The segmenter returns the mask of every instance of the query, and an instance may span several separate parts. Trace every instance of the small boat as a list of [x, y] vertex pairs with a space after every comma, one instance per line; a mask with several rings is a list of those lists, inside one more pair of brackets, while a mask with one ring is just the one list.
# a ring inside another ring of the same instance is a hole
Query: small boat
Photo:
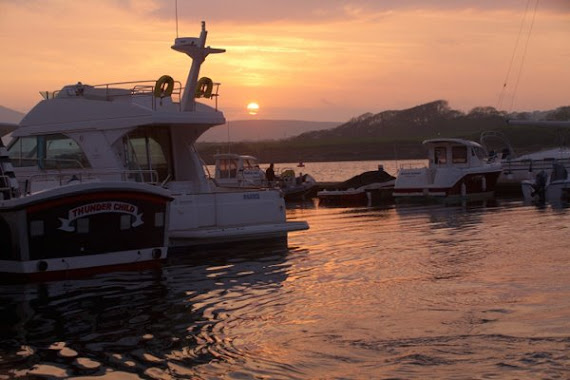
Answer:
[[395, 177], [384, 171], [383, 165], [379, 165], [378, 170], [365, 172], [355, 176], [339, 184], [332, 189], [324, 189], [316, 193], [319, 200], [319, 204], [328, 205], [353, 206], [358, 205], [371, 205], [383, 201], [391, 200], [391, 196], [395, 182]]
[[166, 190], [172, 198], [168, 235], [170, 247], [223, 243], [252, 240], [286, 239], [289, 232], [306, 230], [310, 226], [304, 221], [287, 221], [285, 204], [282, 193], [277, 189], [221, 186], [206, 174], [205, 166], [195, 147], [196, 140], [210, 128], [225, 124], [225, 117], [217, 106], [220, 84], [205, 76], [199, 77], [202, 64], [209, 55], [226, 52], [206, 45], [207, 32], [203, 21], [199, 37], [178, 37], [170, 48], [192, 59], [185, 85], [168, 75], [151, 80], [90, 85], [79, 82], [54, 91], [42, 92], [43, 99], [26, 115], [12, 134], [12, 139], [7, 147], [17, 180], [27, 194], [62, 186], [72, 179], [85, 183], [117, 181], [138, 182]]
[[300, 172], [298, 177], [293, 169], [283, 169], [277, 179], [277, 185], [281, 190], [284, 196], [285, 200], [290, 202], [310, 200], [316, 196], [318, 189], [318, 184], [314, 177], [308, 174]]
[[469, 140], [449, 138], [438, 138], [423, 141], [423, 143], [428, 149], [429, 167], [404, 167], [400, 168], [395, 182], [393, 195], [397, 200], [405, 198], [414, 199], [421, 199], [430, 198], [434, 199], [457, 200], [485, 199], [493, 196], [498, 178], [502, 170], [500, 163], [488, 162], [487, 152], [480, 144]]
[[521, 188], [524, 200], [528, 202], [559, 204], [565, 203], [570, 201], [570, 180], [567, 170], [563, 164], [556, 162], [552, 164], [552, 169], [548, 172], [541, 170], [533, 180], [523, 180], [521, 183]]
[[33, 193], [21, 192], [6, 150], [0, 140], [0, 275], [2, 280], [19, 281], [60, 279], [105, 270], [153, 265], [166, 258], [168, 247], [169, 208], [172, 198], [166, 189], [142, 183], [121, 181], [81, 183], [77, 181]]

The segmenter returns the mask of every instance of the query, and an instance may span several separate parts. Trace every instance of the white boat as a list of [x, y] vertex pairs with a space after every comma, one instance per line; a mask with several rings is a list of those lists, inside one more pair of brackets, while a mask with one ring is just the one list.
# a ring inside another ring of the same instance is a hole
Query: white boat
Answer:
[[493, 196], [497, 180], [501, 172], [501, 163], [489, 163], [485, 149], [479, 144], [469, 140], [449, 138], [438, 138], [424, 141], [423, 143], [428, 149], [428, 155], [429, 163], [428, 167], [404, 167], [400, 168], [395, 182], [393, 195], [396, 199], [409, 198], [435, 198], [452, 200], [475, 199], [484, 199]]
[[33, 193], [21, 193], [5, 147], [0, 141], [0, 274], [2, 280], [17, 281], [60, 279], [104, 270], [153, 265], [166, 258], [168, 247], [169, 204], [172, 199], [167, 190], [143, 183], [120, 181], [107, 181], [84, 183], [77, 181]]
[[267, 187], [267, 182], [265, 179], [265, 172], [261, 169], [257, 158], [249, 155], [242, 155], [231, 153], [223, 153], [214, 155], [215, 163], [215, 173], [214, 178], [218, 186], [229, 187]]
[[570, 201], [570, 180], [567, 169], [560, 162], [554, 162], [551, 170], [547, 172], [543, 170], [537, 173], [534, 179], [530, 180], [525, 180], [521, 182], [521, 188], [525, 202], [532, 202], [543, 203], [548, 202], [552, 204], [561, 204]]
[[319, 186], [315, 178], [309, 174], [301, 172], [297, 175], [293, 169], [289, 168], [283, 168], [277, 178], [277, 185], [282, 192], [286, 201], [290, 202], [305, 201], [310, 200], [316, 196]]
[[[532, 180], [536, 174], [542, 171], [549, 173], [552, 169], [553, 162], [557, 162], [561, 164], [568, 170], [570, 170], [570, 150], [566, 147], [559, 147], [542, 150], [526, 154], [518, 155], [517, 154], [505, 135], [497, 131], [486, 131], [481, 134], [480, 140], [482, 145], [486, 148], [489, 153], [489, 159], [501, 163], [503, 171], [499, 177], [498, 184], [513, 184], [517, 186], [524, 180]], [[565, 126], [560, 122], [555, 122], [549, 125], [556, 127]], [[527, 124], [535, 124], [541, 122], [528, 122]], [[517, 124], [515, 121], [510, 123]]]
[[[90, 86], [80, 83], [64, 86], [61, 90], [43, 93], [44, 99], [27, 114], [13, 133], [13, 139], [8, 147], [16, 175], [26, 193], [58, 186], [72, 179], [82, 182], [118, 181], [132, 181], [148, 183], [165, 188], [174, 199], [171, 205], [169, 225], [169, 246], [183, 246], [244, 240], [287, 237], [288, 232], [309, 229], [305, 221], [287, 222], [284, 199], [280, 191], [266, 188], [232, 188], [219, 186], [206, 175], [204, 165], [194, 146], [195, 141], [209, 128], [226, 123], [224, 116], [217, 106], [219, 84], [206, 77], [199, 78], [201, 65], [209, 54], [222, 53], [226, 50], [206, 46], [207, 31], [203, 22], [200, 37], [177, 37], [172, 48], [193, 58], [185, 86], [165, 74], [157, 80], [114, 83]], [[197, 98], [214, 102], [213, 106], [196, 101]]]
[[301, 173], [296, 177], [294, 170], [289, 168], [282, 169], [279, 175], [276, 175], [273, 181], [267, 180], [265, 171], [261, 169], [257, 158], [250, 155], [241, 155], [233, 153], [223, 153], [214, 155], [215, 163], [215, 173], [214, 178], [217, 185], [222, 187], [269, 188], [276, 188], [281, 190], [285, 201], [297, 201], [308, 200], [315, 196], [318, 185], [315, 179], [311, 175]]

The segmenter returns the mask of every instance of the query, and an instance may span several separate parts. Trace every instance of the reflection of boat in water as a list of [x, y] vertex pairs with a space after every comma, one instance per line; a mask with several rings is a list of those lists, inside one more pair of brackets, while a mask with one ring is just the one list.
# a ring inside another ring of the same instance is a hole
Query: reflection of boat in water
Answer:
[[487, 156], [485, 150], [480, 144], [468, 140], [448, 138], [440, 138], [423, 141], [428, 149], [429, 166], [418, 168], [401, 168], [396, 179], [393, 196], [397, 199], [410, 198], [414, 199], [430, 198], [451, 200], [458, 199], [479, 199], [493, 196], [498, 177], [501, 172], [500, 164], [487, 162]]
[[378, 202], [391, 200], [395, 177], [384, 171], [383, 167], [381, 164], [377, 170], [365, 172], [355, 176], [339, 184], [333, 189], [325, 189], [318, 192], [317, 196], [319, 200], [319, 204], [332, 205], [370, 205]]
[[[219, 358], [239, 353], [226, 332], [228, 324], [260, 310], [260, 305], [272, 305], [281, 293], [276, 292], [288, 278], [291, 265], [287, 259], [289, 250], [285, 245], [254, 241], [236, 246], [196, 247], [176, 248], [164, 264], [151, 270], [107, 273], [88, 278], [32, 284], [0, 284], [0, 319], [4, 322], [0, 330], [1, 374], [26, 374], [21, 378], [49, 378], [65, 372], [86, 376], [102, 368], [111, 370], [121, 378], [136, 377], [134, 371], [144, 378], [144, 372], [156, 370], [158, 357], [162, 362], [173, 364], [182, 360], [207, 363], [214, 355]], [[100, 364], [86, 369], [81, 366], [82, 358], [89, 358], [91, 364]], [[190, 373], [187, 369], [183, 377], [200, 378], [199, 371]], [[142, 330], [148, 335], [140, 339], [136, 333]], [[53, 371], [53, 363], [57, 363], [58, 371]], [[240, 308], [235, 308], [236, 302], [240, 302]], [[151, 358], [144, 352], [153, 352]]]
[[535, 202], [542, 203], [547, 202], [557, 204], [570, 201], [570, 179], [567, 171], [563, 164], [556, 162], [552, 165], [552, 169], [548, 172], [542, 170], [538, 172], [535, 178], [531, 180], [522, 180], [521, 185], [524, 200], [528, 202]]
[[166, 257], [168, 246], [169, 203], [172, 199], [167, 190], [144, 183], [117, 181], [82, 183], [78, 181], [32, 193], [20, 193], [18, 183], [12, 171], [5, 147], [0, 142], [0, 274], [3, 280], [56, 279], [105, 270], [152, 264]]
[[[156, 81], [112, 83], [94, 86], [79, 83], [66, 86], [55, 92], [44, 93], [44, 99], [27, 114], [13, 134], [14, 138], [8, 148], [16, 175], [27, 192], [58, 186], [75, 177], [81, 182], [114, 181], [131, 181], [149, 183], [166, 189], [173, 198], [169, 223], [170, 244], [176, 246], [285, 237], [288, 232], [308, 229], [308, 223], [301, 221], [287, 222], [285, 204], [280, 191], [266, 188], [262, 189], [232, 188], [219, 186], [206, 176], [202, 161], [194, 146], [197, 139], [210, 128], [225, 123], [225, 118], [217, 108], [218, 86], [208, 76], [198, 79], [201, 65], [208, 55], [225, 51], [206, 46], [207, 32], [203, 23], [200, 37], [177, 38], [172, 48], [193, 58], [185, 87], [166, 74]], [[196, 101], [196, 98], [217, 100], [214, 107]]]

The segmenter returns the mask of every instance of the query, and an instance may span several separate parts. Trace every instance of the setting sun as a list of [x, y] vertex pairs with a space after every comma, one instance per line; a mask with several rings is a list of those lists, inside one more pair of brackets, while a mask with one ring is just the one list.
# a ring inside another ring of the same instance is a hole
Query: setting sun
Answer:
[[251, 115], [255, 115], [257, 114], [259, 110], [259, 106], [258, 103], [254, 102], [252, 102], [247, 105], [247, 107], [248, 113]]

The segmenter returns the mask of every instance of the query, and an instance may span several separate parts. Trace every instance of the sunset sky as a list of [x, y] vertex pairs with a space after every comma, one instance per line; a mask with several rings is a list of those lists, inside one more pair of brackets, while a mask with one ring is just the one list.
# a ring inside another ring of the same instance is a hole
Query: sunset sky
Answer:
[[[229, 120], [253, 118], [325, 121], [344, 121], [363, 113], [406, 108], [438, 99], [448, 100], [451, 107], [465, 111], [477, 106], [490, 106], [505, 110], [544, 110], [570, 104], [570, 0], [512, 0], [481, 0], [477, 1], [445, 0], [273, 0], [216, 0], [200, 1], [178, 0], [178, 36], [198, 36], [202, 19], [206, 22], [209, 46], [227, 49], [225, 54], [211, 55], [203, 66], [201, 74], [221, 83], [219, 105]], [[89, 84], [156, 79], [165, 73], [184, 83], [191, 59], [169, 48], [176, 37], [175, 0], [0, 0], [0, 39], [3, 53], [0, 62], [0, 105], [25, 113], [40, 100], [39, 91], [52, 91], [79, 81]], [[251, 101], [259, 104], [257, 115], [248, 115], [247, 106]]]

